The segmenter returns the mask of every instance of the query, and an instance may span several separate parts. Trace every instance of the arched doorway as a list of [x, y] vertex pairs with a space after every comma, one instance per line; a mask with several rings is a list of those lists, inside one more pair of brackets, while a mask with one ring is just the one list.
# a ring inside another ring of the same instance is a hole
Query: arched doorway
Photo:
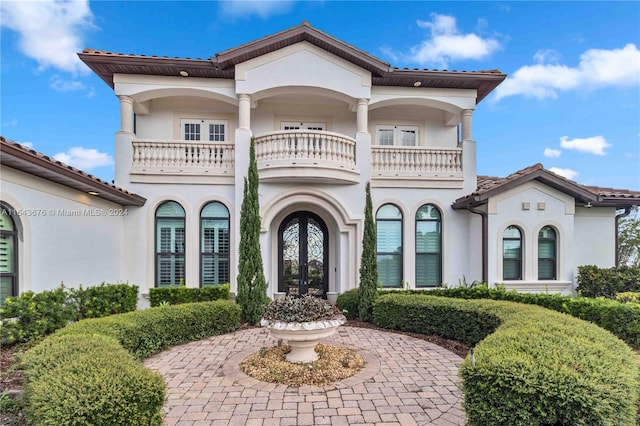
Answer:
[[278, 291], [295, 296], [309, 294], [326, 299], [328, 288], [328, 237], [327, 226], [321, 218], [312, 212], [300, 211], [287, 216], [281, 223], [278, 233]]

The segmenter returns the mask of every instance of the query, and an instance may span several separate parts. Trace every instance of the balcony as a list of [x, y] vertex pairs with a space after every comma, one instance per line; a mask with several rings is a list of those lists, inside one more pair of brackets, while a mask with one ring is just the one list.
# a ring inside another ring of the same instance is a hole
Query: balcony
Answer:
[[442, 148], [391, 146], [372, 146], [372, 167], [371, 176], [376, 182], [376, 186], [397, 186], [399, 180], [404, 180], [403, 186], [424, 186], [425, 181], [430, 181], [428, 185], [436, 187], [456, 188], [461, 187], [463, 179], [462, 158], [462, 148], [446, 149]]
[[[131, 171], [131, 182], [168, 182], [197, 183], [201, 182], [233, 184], [235, 161], [235, 148], [233, 142], [174, 141], [132, 140], [133, 156]], [[172, 177], [169, 181], [163, 176]]]
[[299, 182], [303, 181], [344, 184], [350, 184], [359, 182], [359, 172], [356, 166], [356, 143], [355, 139], [331, 132], [307, 130], [294, 130], [273, 132], [255, 137], [256, 158], [261, 181], [278, 181], [287, 182], [293, 180]]

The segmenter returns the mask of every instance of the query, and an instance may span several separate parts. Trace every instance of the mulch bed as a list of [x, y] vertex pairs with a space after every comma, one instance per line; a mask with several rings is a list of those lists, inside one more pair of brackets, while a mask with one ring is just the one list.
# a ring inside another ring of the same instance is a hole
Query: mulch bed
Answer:
[[331, 384], [356, 374], [365, 365], [362, 356], [352, 349], [344, 348], [329, 344], [317, 344], [316, 351], [319, 359], [311, 363], [290, 363], [284, 358], [290, 349], [287, 345], [263, 348], [251, 355], [241, 362], [240, 367], [244, 373], [260, 381], [282, 384], [295, 387], [299, 387], [303, 385], [322, 386]]

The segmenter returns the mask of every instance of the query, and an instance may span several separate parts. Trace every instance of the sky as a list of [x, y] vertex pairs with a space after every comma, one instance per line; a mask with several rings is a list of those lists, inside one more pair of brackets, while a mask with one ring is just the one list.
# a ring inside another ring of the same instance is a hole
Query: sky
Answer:
[[500, 70], [509, 77], [478, 105], [473, 117], [473, 138], [477, 143], [478, 174], [502, 177], [536, 163], [582, 184], [640, 191], [640, 2], [597, 2], [451, 1], [447, 2], [403, 1], [242, 1], [220, 2], [198, 1], [133, 1], [1, 0], [0, 5], [1, 40], [0, 135], [110, 182], [113, 178], [113, 136], [119, 128], [119, 103], [112, 90], [76, 57], [85, 47], [128, 54], [207, 58], [228, 49], [309, 21], [311, 26], [398, 67], [458, 70]]

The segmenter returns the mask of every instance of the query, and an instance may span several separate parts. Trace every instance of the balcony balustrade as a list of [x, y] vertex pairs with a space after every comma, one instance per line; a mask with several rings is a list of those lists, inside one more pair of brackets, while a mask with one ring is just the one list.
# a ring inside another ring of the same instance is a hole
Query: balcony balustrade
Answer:
[[462, 188], [464, 179], [462, 165], [462, 148], [445, 149], [428, 147], [380, 146], [372, 146], [372, 165], [371, 176], [373, 185], [379, 187], [417, 187]]
[[147, 173], [160, 172], [169, 173], [173, 172], [188, 173], [205, 173], [213, 175], [218, 174], [233, 174], [234, 170], [235, 147], [233, 142], [172, 141], [159, 141], [133, 140], [133, 152], [132, 173]]
[[356, 166], [355, 145], [355, 139], [331, 132], [306, 130], [268, 132], [255, 138], [256, 159], [262, 180], [289, 180], [289, 179], [333, 182], [338, 183], [354, 183], [358, 181], [358, 171]]
[[[378, 186], [398, 186], [392, 181], [405, 180], [408, 186], [424, 185], [420, 181], [442, 181], [437, 186], [458, 187], [462, 181], [462, 148], [443, 148], [372, 145], [370, 172], [365, 165], [356, 164], [356, 140], [334, 132], [306, 130], [273, 131], [257, 136], [255, 140], [256, 157], [261, 180], [286, 182], [297, 181], [307, 181], [345, 184], [358, 183], [360, 173], [371, 174], [371, 178], [378, 181]], [[207, 177], [225, 178], [227, 184], [232, 184], [235, 170], [235, 144], [228, 142], [134, 140], [131, 172], [132, 182], [183, 181], [199, 181]]]

